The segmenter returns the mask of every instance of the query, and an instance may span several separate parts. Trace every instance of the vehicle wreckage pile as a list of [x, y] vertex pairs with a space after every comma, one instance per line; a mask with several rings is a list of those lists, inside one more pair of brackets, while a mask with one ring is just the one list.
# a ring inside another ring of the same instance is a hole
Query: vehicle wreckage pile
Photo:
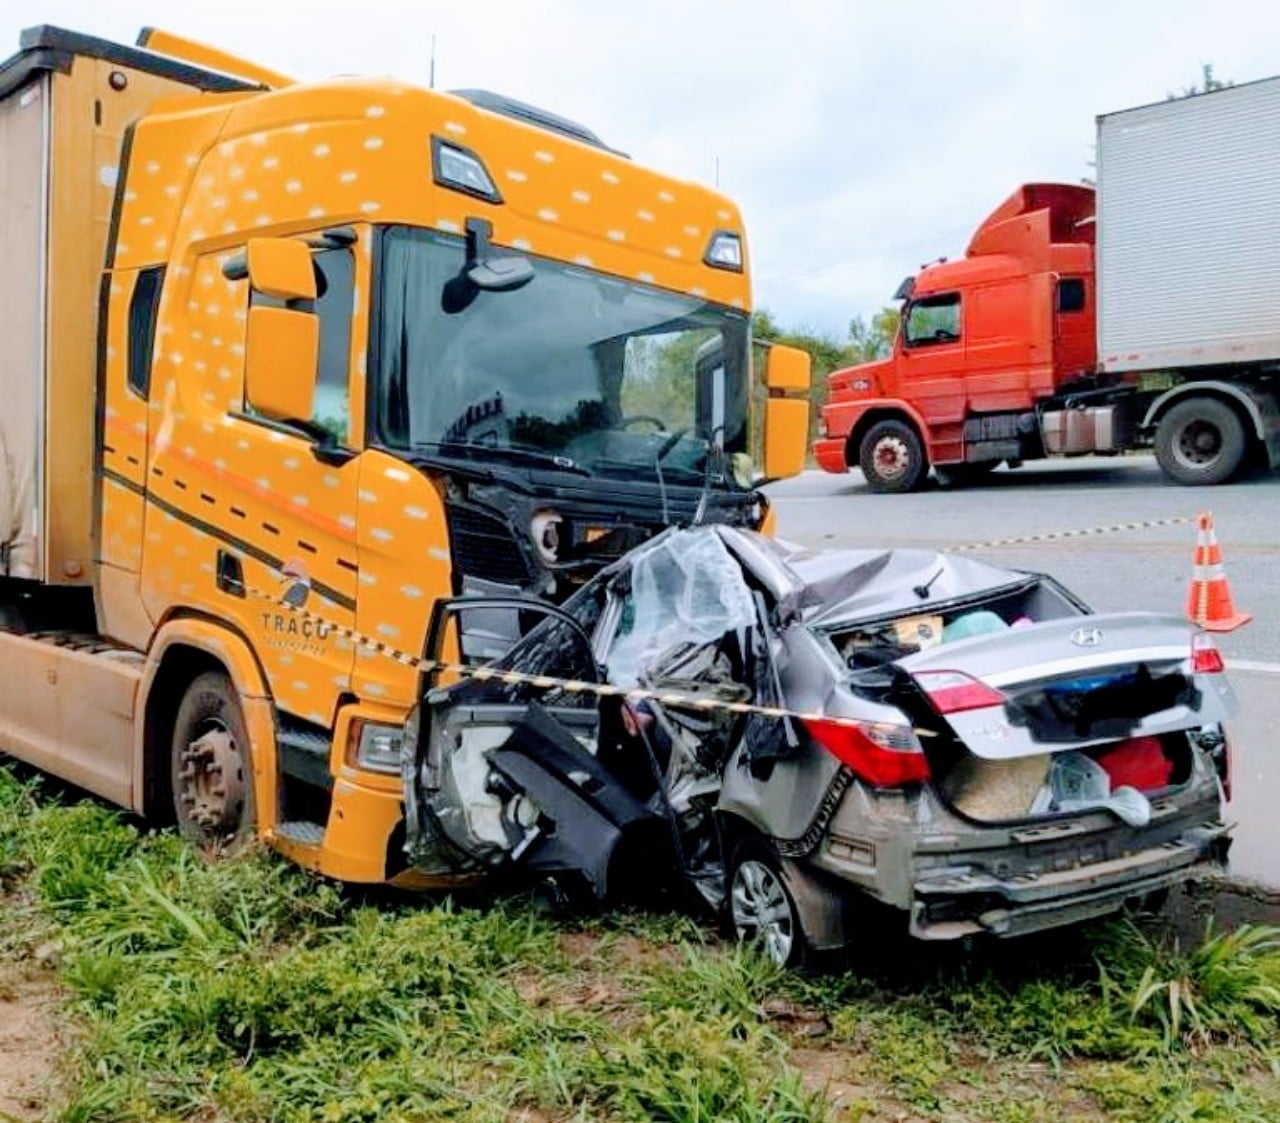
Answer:
[[[520, 873], [605, 900], [670, 887], [722, 914], [741, 939], [757, 939], [779, 963], [851, 942], [874, 900], [904, 913], [915, 936], [1010, 935], [1100, 916], [1223, 863], [1228, 843], [1220, 806], [1229, 776], [1223, 722], [1235, 705], [1220, 656], [1207, 637], [1179, 617], [1139, 613], [1096, 615], [1052, 579], [922, 550], [809, 552], [736, 528], [710, 527], [665, 532], [602, 571], [559, 608], [502, 597], [461, 598], [431, 633], [471, 663], [520, 670], [518, 677], [427, 681], [405, 754], [407, 848], [415, 868], [442, 884]], [[581, 681], [636, 688], [630, 698], [561, 685]]]

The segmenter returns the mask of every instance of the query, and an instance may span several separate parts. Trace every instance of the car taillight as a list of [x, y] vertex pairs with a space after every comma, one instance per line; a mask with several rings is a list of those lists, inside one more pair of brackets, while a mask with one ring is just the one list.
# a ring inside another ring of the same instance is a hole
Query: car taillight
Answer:
[[1007, 699], [1002, 693], [977, 679], [959, 671], [920, 671], [913, 676], [938, 712], [943, 715], [1004, 704]]
[[1221, 673], [1226, 669], [1221, 653], [1210, 636], [1202, 631], [1193, 635], [1192, 646], [1192, 673], [1203, 674]]
[[851, 720], [805, 719], [803, 723], [812, 737], [860, 778], [874, 787], [894, 787], [923, 782], [929, 779], [929, 765], [919, 741], [910, 726], [891, 723], [855, 721]]

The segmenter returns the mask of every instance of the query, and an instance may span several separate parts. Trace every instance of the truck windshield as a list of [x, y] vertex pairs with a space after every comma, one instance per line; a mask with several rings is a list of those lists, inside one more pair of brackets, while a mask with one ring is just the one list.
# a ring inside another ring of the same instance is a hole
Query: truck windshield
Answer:
[[534, 258], [535, 278], [517, 291], [480, 292], [462, 312], [446, 312], [441, 301], [445, 284], [464, 268], [465, 250], [462, 240], [410, 227], [386, 229], [379, 258], [379, 314], [376, 406], [382, 438], [388, 446], [635, 477], [658, 472], [701, 479], [712, 445], [728, 453], [746, 450], [749, 370], [749, 333], [747, 316], [696, 297], [629, 282], [580, 267]]

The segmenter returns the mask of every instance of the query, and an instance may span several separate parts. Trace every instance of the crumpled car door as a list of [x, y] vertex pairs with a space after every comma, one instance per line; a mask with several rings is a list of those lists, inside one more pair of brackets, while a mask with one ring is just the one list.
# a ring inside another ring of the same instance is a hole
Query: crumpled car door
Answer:
[[[459, 598], [439, 606], [429, 635], [430, 658], [494, 652], [501, 634], [523, 633], [500, 658], [482, 663], [487, 677], [464, 676], [446, 687], [424, 682], [416, 737], [407, 739], [404, 761], [407, 849], [413, 866], [426, 873], [470, 875], [517, 869], [543, 875], [568, 875], [581, 881], [597, 898], [607, 896], [621, 861], [665, 834], [666, 823], [628, 791], [596, 757], [600, 726], [599, 698], [591, 691], [557, 685], [566, 680], [596, 684], [600, 677], [589, 637], [571, 614], [542, 602], [515, 598]], [[494, 614], [514, 610], [521, 624], [515, 628]], [[546, 676], [557, 683], [530, 681], [530, 676]]]

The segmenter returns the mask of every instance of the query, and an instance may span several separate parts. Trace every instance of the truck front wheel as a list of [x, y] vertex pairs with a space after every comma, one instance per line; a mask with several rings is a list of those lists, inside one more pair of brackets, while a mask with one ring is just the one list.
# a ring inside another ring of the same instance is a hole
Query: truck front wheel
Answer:
[[875, 423], [862, 438], [859, 451], [859, 463], [871, 491], [885, 493], [898, 493], [914, 491], [920, 487], [928, 472], [928, 463], [921, 440], [912, 426], [902, 420], [890, 419]]
[[227, 675], [219, 671], [208, 671], [197, 676], [184, 694], [175, 719], [172, 747], [172, 787], [177, 823], [182, 834], [200, 845], [214, 847], [245, 841], [252, 832], [254, 820], [253, 788], [249, 752], [249, 741], [236, 689]]
[[1247, 449], [1247, 436], [1241, 418], [1229, 405], [1216, 398], [1200, 397], [1177, 402], [1161, 417], [1156, 430], [1155, 451], [1160, 468], [1171, 478], [1182, 485], [1217, 485], [1230, 479], [1242, 466]]

